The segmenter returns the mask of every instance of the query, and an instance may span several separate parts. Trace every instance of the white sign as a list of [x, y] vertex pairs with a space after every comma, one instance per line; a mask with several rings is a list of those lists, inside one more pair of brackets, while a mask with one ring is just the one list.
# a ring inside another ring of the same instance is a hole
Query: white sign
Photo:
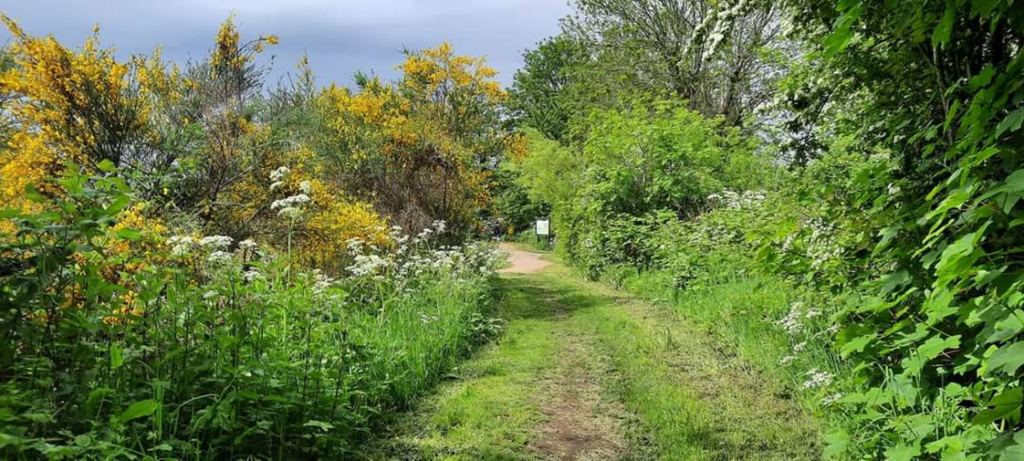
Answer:
[[536, 223], [536, 234], [540, 236], [545, 236], [550, 235], [550, 224], [548, 220], [537, 220]]

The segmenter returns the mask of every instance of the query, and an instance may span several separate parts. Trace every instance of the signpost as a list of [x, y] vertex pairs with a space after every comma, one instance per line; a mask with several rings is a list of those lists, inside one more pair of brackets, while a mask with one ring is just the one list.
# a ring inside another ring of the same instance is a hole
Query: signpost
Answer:
[[550, 229], [550, 221], [545, 219], [546, 220], [537, 220], [535, 230], [538, 242], [543, 237], [545, 240], [545, 248], [550, 249], [551, 234]]

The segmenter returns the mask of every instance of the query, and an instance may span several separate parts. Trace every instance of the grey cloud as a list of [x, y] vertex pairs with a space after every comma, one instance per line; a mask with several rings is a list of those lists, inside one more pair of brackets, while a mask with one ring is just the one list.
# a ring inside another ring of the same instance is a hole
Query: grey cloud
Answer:
[[220, 22], [233, 12], [244, 38], [273, 33], [281, 38], [281, 44], [272, 48], [275, 78], [291, 70], [302, 54], [307, 53], [320, 81], [348, 84], [355, 71], [373, 72], [386, 78], [394, 77], [402, 48], [419, 49], [450, 41], [459, 53], [487, 57], [490, 64], [499, 71], [499, 80], [507, 85], [522, 62], [521, 52], [543, 38], [558, 33], [558, 20], [572, 11], [565, 0], [298, 0], [242, 0], [220, 1], [182, 0], [158, 1], [110, 0], [77, 1], [70, 0], [0, 0], [0, 9], [17, 20], [29, 32], [35, 34], [51, 33], [67, 45], [78, 45], [89, 35], [94, 24], [100, 24], [103, 43], [114, 46], [122, 56], [150, 52], [160, 44], [165, 57], [179, 62], [203, 56], [210, 48]]

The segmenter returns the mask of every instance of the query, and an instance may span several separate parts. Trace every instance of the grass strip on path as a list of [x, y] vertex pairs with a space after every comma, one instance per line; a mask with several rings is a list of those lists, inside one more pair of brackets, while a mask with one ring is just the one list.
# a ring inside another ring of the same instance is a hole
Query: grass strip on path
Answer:
[[785, 386], [766, 378], [734, 352], [666, 308], [656, 307], [596, 283], [584, 282], [557, 262], [541, 273], [503, 276], [499, 287], [505, 294], [498, 314], [508, 322], [505, 334], [463, 366], [458, 380], [448, 383], [397, 427], [381, 452], [380, 459], [542, 459], [791, 460], [816, 459], [820, 451], [816, 424], [792, 399]]

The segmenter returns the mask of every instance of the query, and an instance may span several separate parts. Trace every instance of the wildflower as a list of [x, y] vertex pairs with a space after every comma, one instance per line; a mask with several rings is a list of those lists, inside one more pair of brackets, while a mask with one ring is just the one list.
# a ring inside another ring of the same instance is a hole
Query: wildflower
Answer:
[[784, 366], [789, 364], [796, 360], [797, 358], [796, 356], [792, 355], [788, 355], [781, 359], [780, 364]]
[[316, 282], [314, 283], [313, 290], [314, 294], [320, 295], [324, 293], [334, 285], [335, 280], [328, 276], [320, 273], [316, 271]]
[[311, 182], [307, 180], [300, 182], [299, 187], [300, 191], [305, 194], [310, 194], [312, 190]]
[[293, 207], [286, 207], [279, 212], [279, 216], [288, 218], [289, 219], [296, 219], [301, 216], [302, 212], [301, 208]]
[[213, 252], [208, 258], [208, 262], [213, 263], [221, 263], [230, 261], [232, 257], [230, 253], [223, 251], [218, 250]]
[[840, 393], [836, 393], [825, 397], [822, 400], [822, 406], [825, 407], [831, 406], [844, 396]]
[[281, 166], [271, 173], [270, 177], [271, 181], [276, 182], [281, 182], [289, 176], [291, 172], [289, 168], [285, 166]]
[[167, 241], [168, 245], [172, 246], [172, 255], [179, 257], [187, 255], [191, 250], [195, 242], [193, 238], [188, 236], [172, 236]]
[[232, 237], [222, 236], [209, 236], [204, 238], [199, 242], [203, 247], [214, 248], [224, 248], [230, 246], [233, 241]]
[[802, 331], [804, 326], [801, 320], [803, 316], [800, 311], [804, 303], [796, 302], [791, 305], [790, 312], [782, 319], [776, 322], [779, 325], [790, 335], [796, 335]]
[[263, 275], [255, 269], [250, 269], [243, 273], [243, 280], [250, 283], [258, 279], [262, 279]]
[[213, 290], [209, 290], [203, 294], [203, 298], [207, 300], [211, 299], [219, 295], [218, 294], [217, 292]]
[[271, 206], [272, 209], [285, 208], [295, 208], [309, 202], [311, 200], [309, 196], [305, 194], [300, 194], [298, 195], [290, 196], [286, 198], [274, 201]]
[[254, 250], [258, 247], [255, 241], [251, 239], [246, 239], [239, 243], [239, 248], [247, 251]]
[[823, 387], [830, 385], [833, 379], [832, 375], [827, 372], [816, 369], [813, 369], [807, 373], [808, 379], [803, 384], [803, 388], [807, 389], [811, 389]]
[[807, 345], [806, 341], [797, 344], [793, 346], [793, 351], [798, 353], [804, 351]]
[[814, 308], [808, 310], [805, 314], [805, 318], [810, 319], [812, 319], [816, 317], [821, 315], [822, 312], [818, 309]]

